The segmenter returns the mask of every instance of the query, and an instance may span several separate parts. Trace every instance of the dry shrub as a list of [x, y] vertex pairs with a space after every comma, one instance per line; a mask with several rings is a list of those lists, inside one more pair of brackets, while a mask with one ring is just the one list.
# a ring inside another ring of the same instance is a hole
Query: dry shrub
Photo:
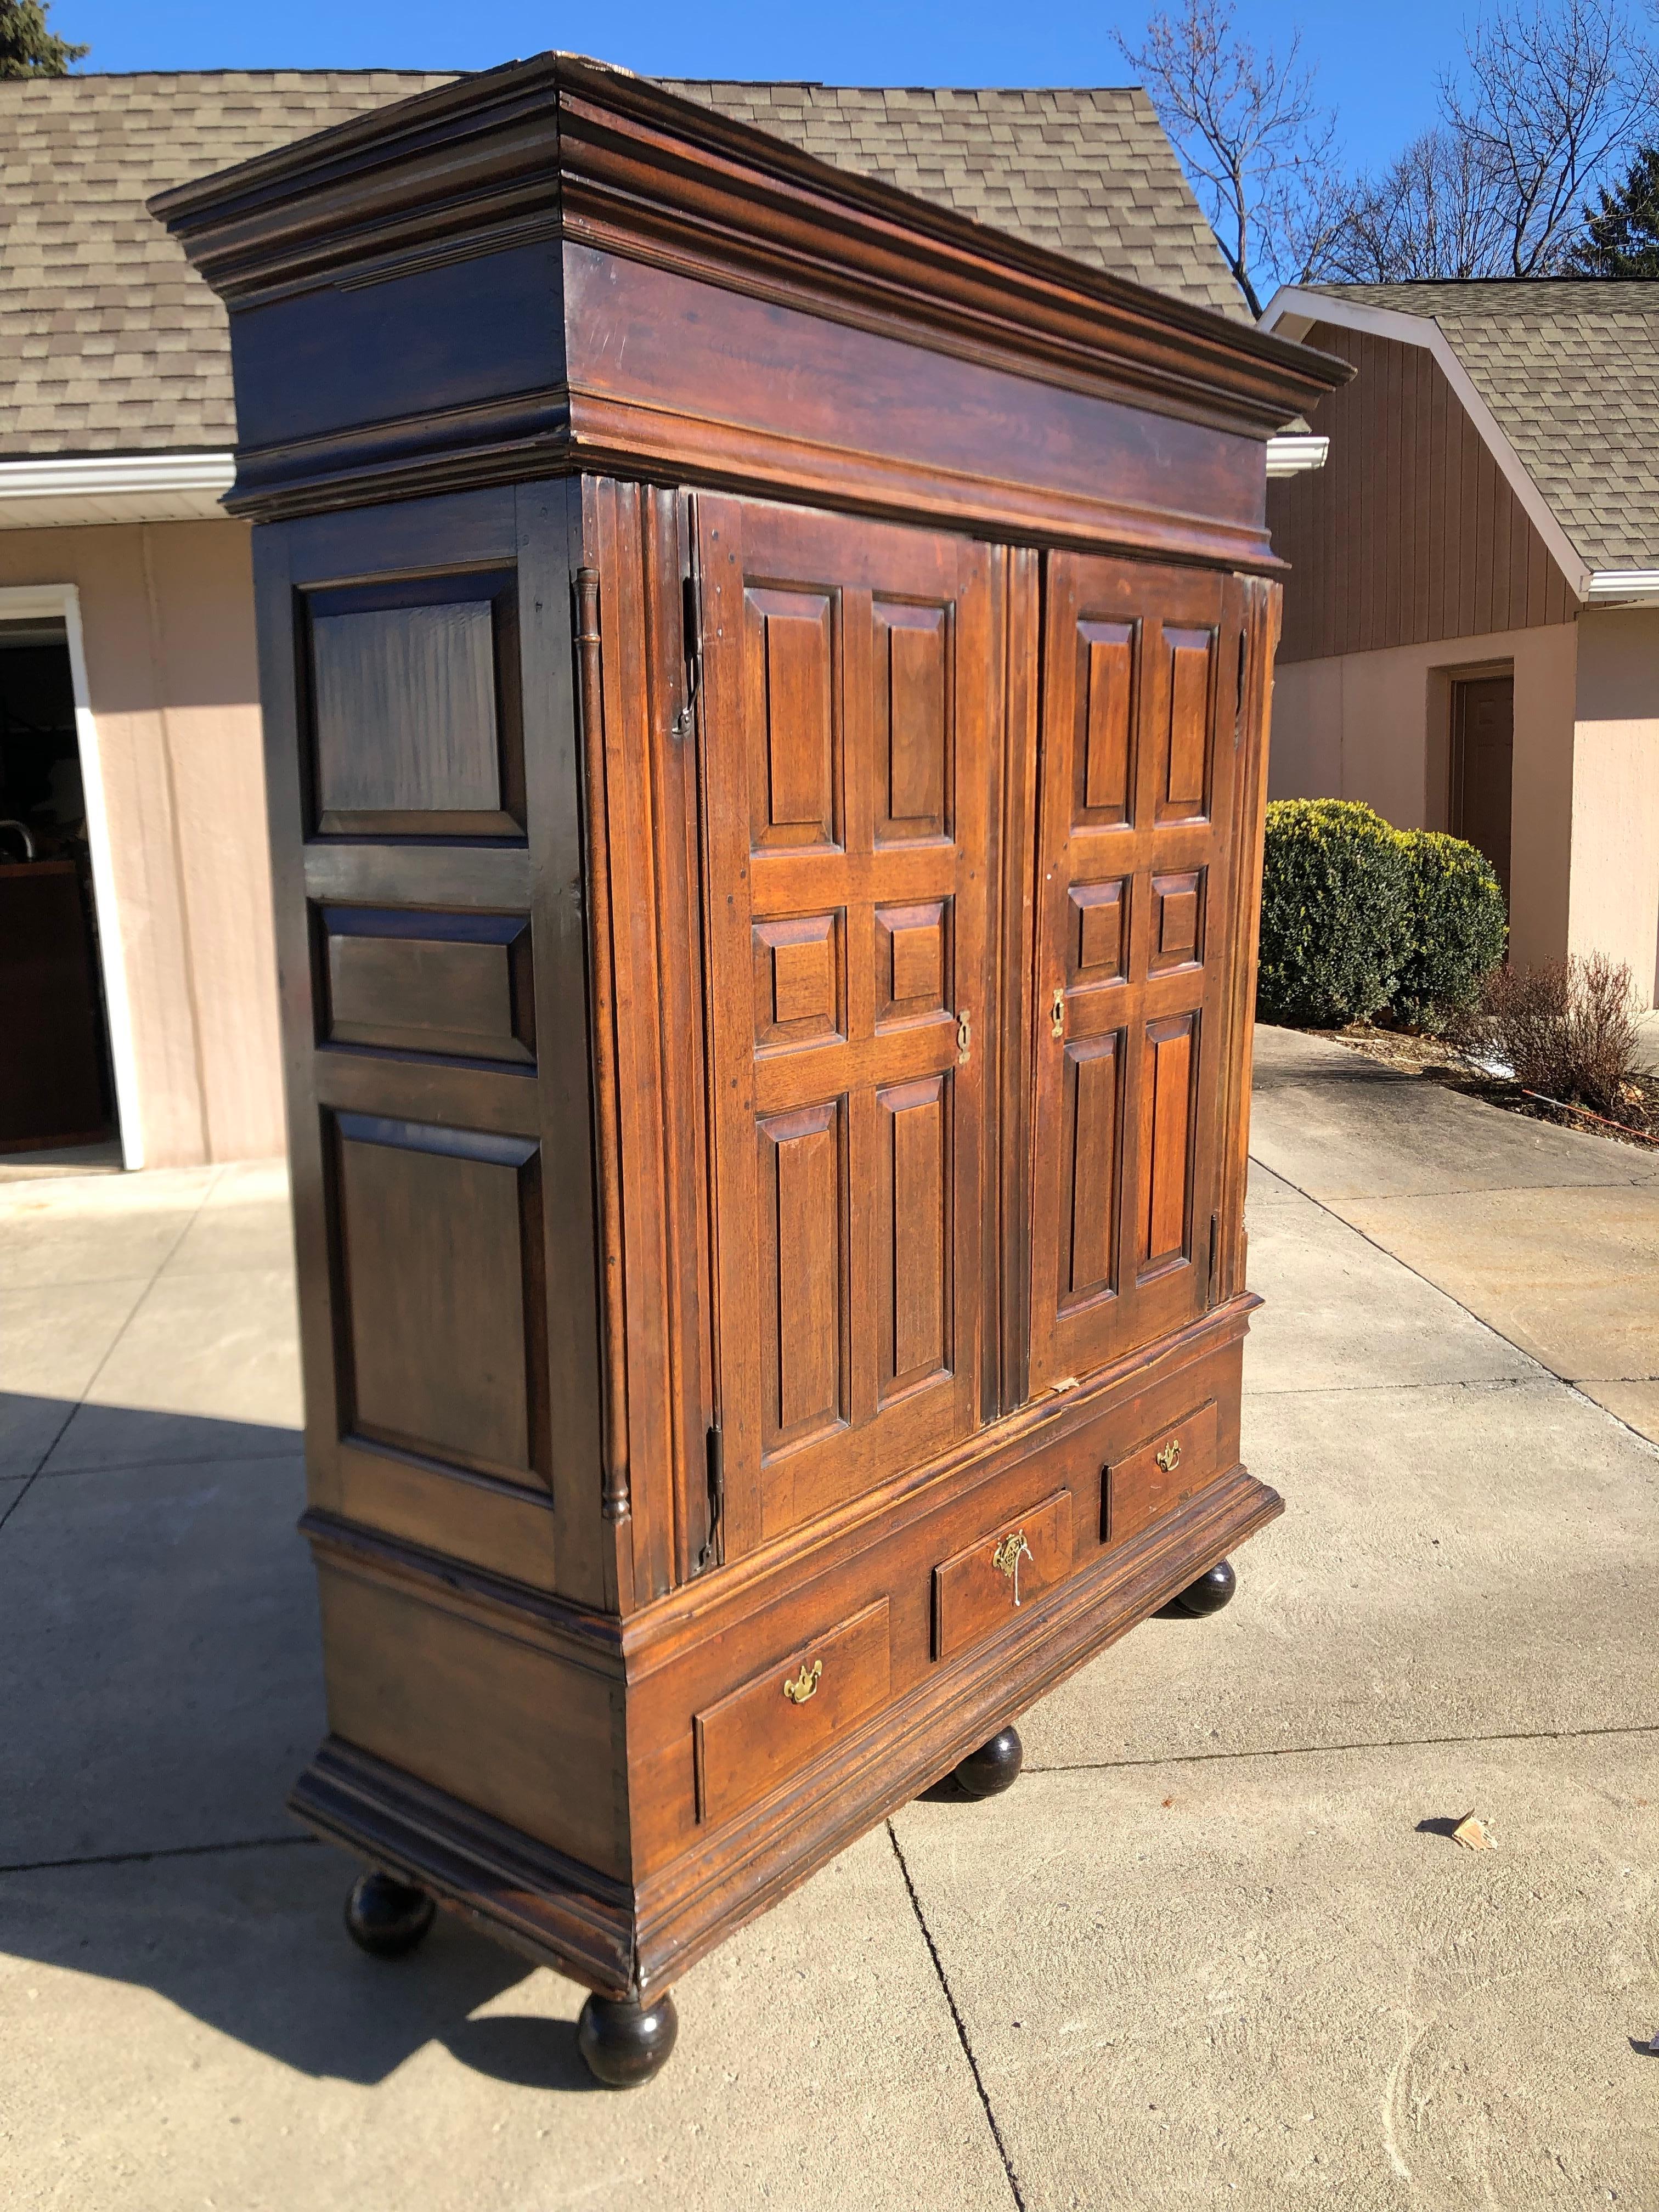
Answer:
[[1562, 1103], [1581, 1104], [1607, 1116], [1618, 1114], [1621, 1090], [1635, 1073], [1638, 1042], [1637, 996], [1631, 969], [1599, 953], [1528, 969], [1501, 969], [1488, 980], [1480, 1009], [1464, 1032], [1468, 1043], [1508, 1064], [1517, 1085]]

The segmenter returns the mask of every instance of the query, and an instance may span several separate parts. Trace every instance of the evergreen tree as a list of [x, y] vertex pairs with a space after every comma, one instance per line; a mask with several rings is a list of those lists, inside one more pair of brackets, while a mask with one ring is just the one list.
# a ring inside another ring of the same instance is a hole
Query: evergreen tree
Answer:
[[1659, 146], [1642, 146], [1622, 181], [1611, 194], [1604, 186], [1599, 191], [1600, 210], [1584, 210], [1585, 230], [1571, 254], [1571, 265], [1577, 273], [1601, 277], [1633, 279], [1659, 277]]
[[72, 64], [84, 58], [91, 50], [88, 45], [72, 45], [48, 30], [46, 20], [52, 0], [0, 0], [0, 78], [67, 76]]

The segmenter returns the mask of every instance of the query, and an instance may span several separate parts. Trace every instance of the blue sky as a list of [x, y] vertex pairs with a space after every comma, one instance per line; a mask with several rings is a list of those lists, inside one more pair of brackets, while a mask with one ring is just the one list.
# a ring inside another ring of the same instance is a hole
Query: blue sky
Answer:
[[[843, 15], [745, 0], [700, 0], [696, 6], [632, 0], [572, 10], [532, 0], [286, 0], [288, 4], [226, 6], [225, 0], [55, 0], [51, 23], [58, 34], [94, 45], [88, 68], [112, 70], [285, 66], [479, 68], [552, 46], [571, 46], [646, 73], [884, 83], [1114, 84], [1129, 76], [1110, 37], [1115, 24], [1138, 36], [1146, 7], [1058, 0], [1011, 9], [1007, 0], [913, 0], [902, 9], [848, 8]], [[1284, 42], [1299, 24], [1326, 102], [1334, 106], [1351, 161], [1366, 167], [1384, 160], [1432, 118], [1436, 72], [1457, 58], [1460, 11], [1419, 0], [1399, 0], [1382, 17], [1347, 0], [1240, 0], [1239, 21], [1260, 43]]]

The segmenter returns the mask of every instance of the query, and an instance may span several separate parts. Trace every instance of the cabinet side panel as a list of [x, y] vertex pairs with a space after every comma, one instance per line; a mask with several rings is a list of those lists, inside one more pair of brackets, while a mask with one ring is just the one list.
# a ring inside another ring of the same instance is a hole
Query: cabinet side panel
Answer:
[[[255, 536], [313, 1503], [398, 1540], [598, 1605], [614, 1596], [599, 1508], [592, 1179], [568, 592], [568, 493], [557, 483], [538, 489], [525, 514], [513, 491], [476, 493], [264, 527]], [[476, 1004], [464, 984], [486, 962], [489, 995]], [[552, 1525], [526, 1541], [525, 1515]]]

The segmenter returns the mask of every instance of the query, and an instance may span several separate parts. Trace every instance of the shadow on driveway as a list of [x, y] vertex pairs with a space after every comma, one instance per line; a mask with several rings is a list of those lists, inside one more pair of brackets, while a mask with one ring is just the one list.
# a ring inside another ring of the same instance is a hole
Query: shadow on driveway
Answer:
[[[0, 1742], [0, 1951], [77, 1974], [150, 1988], [203, 2023], [308, 2075], [373, 2084], [434, 2039], [469, 2067], [500, 2080], [556, 2088], [590, 2087], [569, 2020], [537, 2010], [469, 2017], [532, 1976], [531, 1965], [447, 1914], [416, 1954], [393, 1963], [356, 1951], [341, 1922], [355, 1863], [301, 1832], [284, 1810], [285, 1794], [325, 1729], [314, 1581], [307, 1547], [293, 1528], [304, 1501], [299, 1437], [289, 1429], [203, 1420], [196, 1454], [179, 1415], [123, 1408], [113, 1463], [0, 1484], [0, 1668], [9, 1692]], [[0, 1393], [0, 1428], [59, 1433], [73, 1406]], [[533, 1984], [544, 2003], [557, 1985]]]

